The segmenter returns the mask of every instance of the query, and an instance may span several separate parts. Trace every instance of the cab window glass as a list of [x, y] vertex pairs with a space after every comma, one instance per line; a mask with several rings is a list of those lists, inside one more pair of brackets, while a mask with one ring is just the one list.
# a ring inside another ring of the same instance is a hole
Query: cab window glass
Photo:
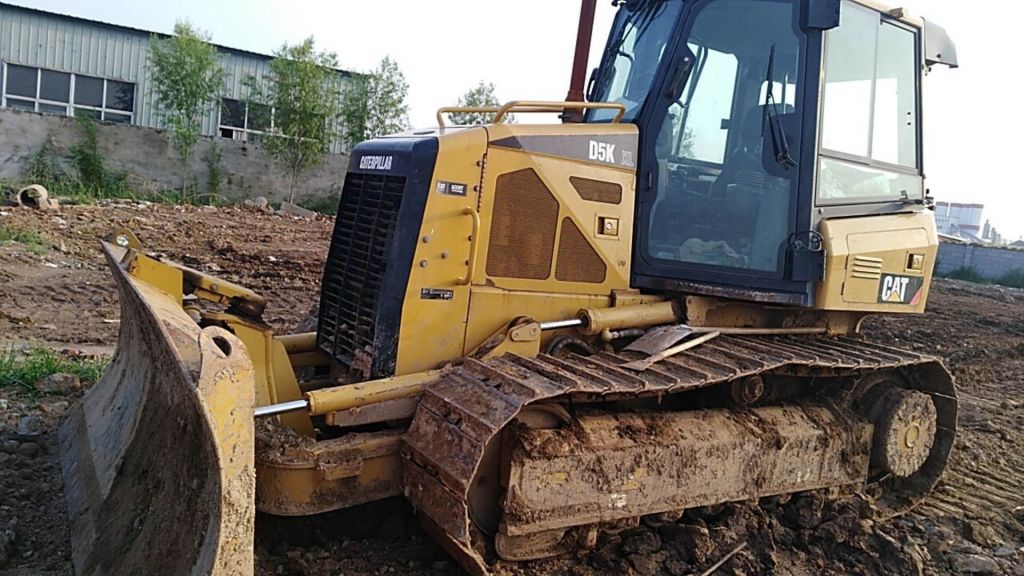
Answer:
[[843, 3], [841, 27], [828, 31], [827, 36], [828, 51], [826, 61], [826, 73], [822, 127], [822, 145], [824, 149], [861, 157], [868, 158], [872, 115], [871, 102], [876, 60], [877, 34], [879, 19], [878, 14], [850, 3]]
[[[791, 229], [798, 169], [778, 159], [800, 157], [800, 120], [799, 77], [803, 66], [806, 37], [798, 26], [799, 3], [794, 0], [716, 0], [698, 3], [687, 45], [694, 64], [677, 100], [669, 105], [659, 130], [654, 147], [657, 171], [655, 196], [650, 209], [645, 251], [651, 259], [694, 266], [754, 271], [767, 275], [779, 274]], [[770, 125], [785, 131], [786, 138], [772, 138]]]
[[672, 123], [673, 154], [677, 157], [721, 165], [724, 160], [729, 132], [728, 120], [730, 116], [737, 75], [738, 63], [736, 56], [690, 43], [690, 47], [703, 67], [699, 82], [688, 84], [684, 92], [693, 91], [688, 105], [683, 102], [675, 102], [669, 112]]
[[[595, 89], [590, 99], [594, 101], [621, 103], [626, 107], [625, 122], [636, 118], [645, 102], [666, 49], [675, 29], [675, 25], [683, 5], [680, 0], [668, 0], [657, 2], [640, 2], [632, 9], [628, 3], [620, 9], [602, 63], [595, 78]], [[587, 120], [597, 122], [610, 120], [616, 115], [616, 110], [591, 110]]]
[[883, 18], [880, 13], [844, 0], [841, 26], [826, 33], [825, 83], [822, 112], [821, 160], [818, 165], [818, 203], [851, 204], [923, 198], [923, 184], [920, 177], [918, 151], [918, 38], [915, 32]]
[[872, 160], [913, 168], [917, 167], [916, 74], [916, 39], [914, 33], [891, 24], [883, 24], [879, 29], [879, 53], [887, 56], [879, 59], [875, 95], [872, 149]]

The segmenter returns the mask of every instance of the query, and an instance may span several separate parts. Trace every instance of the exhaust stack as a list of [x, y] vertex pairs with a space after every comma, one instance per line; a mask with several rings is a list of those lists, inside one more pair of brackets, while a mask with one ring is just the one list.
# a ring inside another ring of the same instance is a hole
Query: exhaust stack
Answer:
[[[566, 100], [572, 102], [581, 102], [585, 100], [585, 84], [596, 9], [596, 0], [581, 0], [580, 17], [573, 65], [571, 74], [570, 85]], [[583, 109], [570, 110], [566, 109], [562, 115], [563, 123], [578, 123], [583, 121]]]

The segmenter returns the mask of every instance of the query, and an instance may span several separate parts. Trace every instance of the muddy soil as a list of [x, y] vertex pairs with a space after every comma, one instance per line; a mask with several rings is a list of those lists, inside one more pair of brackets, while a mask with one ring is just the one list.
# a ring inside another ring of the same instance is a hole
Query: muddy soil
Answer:
[[239, 283], [265, 296], [269, 303], [264, 318], [274, 327], [290, 329], [302, 318], [318, 291], [333, 222], [332, 218], [302, 219], [278, 215], [247, 207], [196, 208], [150, 204], [125, 203], [102, 207], [68, 206], [55, 213], [3, 208], [9, 215], [0, 218], [0, 224], [37, 232], [49, 249], [40, 255], [14, 244], [0, 245], [0, 340], [33, 339], [79, 345], [110, 345], [116, 341], [119, 313], [115, 289], [99, 246], [99, 238], [109, 238], [118, 225], [132, 230], [149, 252], [154, 252], [191, 267]]
[[[120, 315], [115, 287], [100, 249], [99, 238], [108, 238], [118, 225], [133, 230], [147, 249], [187, 265], [242, 284], [266, 296], [269, 302], [264, 318], [277, 329], [287, 332], [306, 316], [318, 291], [333, 218], [299, 219], [245, 207], [207, 208], [181, 207], [122, 202], [100, 207], [65, 206], [58, 213], [0, 207], [0, 225], [37, 232], [45, 245], [31, 247], [12, 243], [0, 244], [0, 353], [7, 354], [9, 349], [43, 345], [72, 354], [110, 354], [116, 344]], [[56, 431], [63, 413], [81, 392], [34, 398], [17, 389], [0, 389], [0, 574], [70, 574], [69, 551]], [[27, 421], [39, 430], [20, 435], [18, 425]]]
[[[637, 527], [601, 537], [595, 550], [547, 561], [497, 567], [498, 573], [510, 576], [617, 574], [658, 575], [700, 574], [741, 545], [746, 545], [718, 570], [720, 574], [1010, 574], [1024, 576], [1024, 291], [938, 280], [924, 317], [870, 319], [864, 329], [873, 340], [943, 356], [957, 378], [961, 405], [960, 436], [950, 467], [938, 490], [910, 515], [884, 522], [872, 520], [869, 499], [854, 495], [829, 503], [814, 495], [689, 512], [680, 519], [647, 520]], [[244, 208], [195, 209], [127, 204], [102, 207], [64, 207], [58, 214], [5, 208], [0, 223], [38, 231], [50, 245], [41, 256], [20, 245], [0, 245], [0, 346], [33, 342], [87, 353], [109, 351], [117, 339], [118, 317], [116, 295], [95, 241], [119, 224], [134, 229], [148, 248], [184, 263], [243, 284], [269, 297], [267, 321], [284, 330], [296, 325], [315, 300], [333, 221], [329, 219], [301, 220]], [[0, 575], [70, 574], [69, 551], [55, 430], [62, 414], [81, 392], [35, 397], [11, 388], [0, 390]], [[397, 574], [422, 575], [459, 574], [456, 565], [418, 529], [414, 513], [403, 500], [395, 499], [310, 518], [284, 519], [259, 516], [257, 523], [257, 574], [319, 576]]]

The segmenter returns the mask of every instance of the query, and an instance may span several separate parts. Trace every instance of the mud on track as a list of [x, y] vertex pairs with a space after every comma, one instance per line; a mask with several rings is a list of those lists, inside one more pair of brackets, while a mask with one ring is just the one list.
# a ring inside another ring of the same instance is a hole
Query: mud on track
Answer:
[[[876, 341], [943, 356], [957, 378], [961, 404], [960, 438], [946, 476], [935, 494], [909, 516], [879, 524], [869, 519], [869, 502], [855, 496], [833, 504], [814, 496], [686, 514], [680, 521], [653, 521], [600, 540], [597, 549], [569, 557], [518, 566], [499, 565], [499, 574], [522, 576], [569, 574], [698, 574], [743, 542], [749, 544], [718, 573], [773, 574], [1024, 574], [1024, 416], [1024, 291], [938, 280], [926, 316], [871, 319], [864, 329]], [[5, 208], [0, 224], [36, 230], [54, 247], [41, 256], [13, 244], [0, 245], [0, 344], [34, 342], [89, 352], [111, 348], [116, 341], [119, 312], [112, 283], [95, 241], [119, 223], [135, 230], [149, 249], [249, 287], [269, 297], [267, 321], [284, 330], [296, 325], [315, 300], [333, 222], [329, 219], [304, 220], [277, 216], [246, 208], [201, 209], [135, 205], [122, 207], [65, 207], [57, 214]], [[64, 405], [75, 397], [31, 397], [16, 389], [0, 389], [0, 533], [7, 533], [0, 540], [0, 574], [70, 574], [69, 553], [55, 429]], [[453, 563], [421, 533], [409, 505], [397, 499], [307, 519], [257, 518], [257, 574], [319, 576], [389, 574], [430, 575], [459, 573]], [[18, 420], [26, 416], [38, 417], [43, 431], [30, 441], [16, 435]]]

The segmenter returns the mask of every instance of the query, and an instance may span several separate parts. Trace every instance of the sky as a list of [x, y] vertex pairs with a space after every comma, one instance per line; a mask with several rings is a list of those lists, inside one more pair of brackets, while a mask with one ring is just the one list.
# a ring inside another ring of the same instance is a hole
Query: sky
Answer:
[[[490, 0], [376, 0], [372, 1], [262, 0], [231, 1], [215, 0], [8, 0], [12, 3], [169, 34], [176, 20], [185, 19], [210, 33], [217, 44], [269, 54], [284, 43], [296, 43], [312, 35], [320, 47], [337, 53], [342, 68], [358, 71], [369, 71], [386, 55], [398, 61], [409, 83], [410, 121], [416, 128], [433, 125], [436, 108], [456, 103], [459, 96], [482, 80], [495, 83], [499, 99], [565, 99], [578, 20], [579, 0], [517, 0], [509, 3]], [[1020, 175], [1024, 112], [1014, 74], [1013, 41], [1024, 18], [1024, 3], [1001, 0], [904, 0], [898, 4], [945, 27], [957, 45], [961, 67], [955, 71], [937, 66], [924, 82], [925, 167], [929, 186], [936, 200], [985, 203], [985, 216], [1006, 237], [1013, 240], [1024, 237], [1024, 179]], [[614, 13], [610, 0], [599, 0], [591, 62], [595, 66]]]

